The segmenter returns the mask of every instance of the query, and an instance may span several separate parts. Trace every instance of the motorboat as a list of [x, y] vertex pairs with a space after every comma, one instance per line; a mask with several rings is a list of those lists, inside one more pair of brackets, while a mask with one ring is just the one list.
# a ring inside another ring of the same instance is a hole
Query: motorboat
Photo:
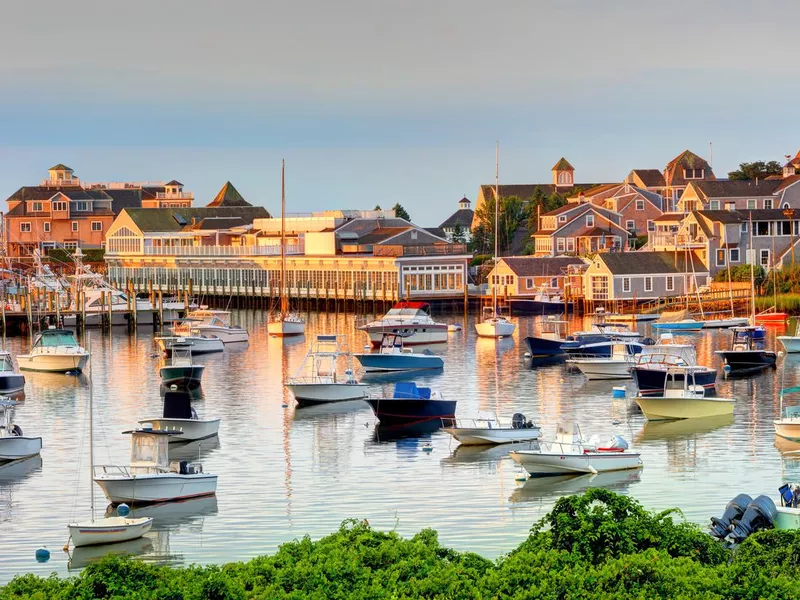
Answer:
[[600, 337], [629, 340], [633, 341], [641, 339], [642, 335], [637, 331], [629, 328], [625, 325], [614, 323], [597, 322], [593, 324], [589, 330], [580, 331], [573, 333], [573, 338], [577, 341], [584, 341]]
[[0, 351], [0, 394], [12, 394], [23, 390], [25, 385], [25, 377], [15, 370], [10, 353], [6, 351]]
[[170, 436], [166, 439], [171, 443], [182, 443], [206, 439], [218, 435], [221, 418], [200, 419], [191, 403], [192, 396], [190, 392], [181, 390], [171, 390], [166, 392], [164, 396], [163, 413], [161, 417], [145, 418], [139, 420], [139, 424], [146, 428], [164, 431], [179, 431], [181, 436]]
[[[345, 336], [333, 334], [329, 335], [317, 335], [316, 340], [307, 354], [296, 375], [285, 384], [292, 393], [300, 406], [306, 405], [360, 399], [365, 397], [367, 384], [359, 383], [354, 376], [351, 359], [346, 350]], [[348, 366], [343, 376], [338, 375], [337, 368], [340, 359], [348, 359]]]
[[746, 326], [731, 328], [733, 339], [731, 349], [714, 351], [722, 358], [727, 371], [732, 375], [743, 375], [757, 372], [775, 366], [777, 357], [776, 353], [766, 349], [766, 331], [763, 326]]
[[19, 354], [17, 358], [20, 370], [25, 370], [49, 372], [68, 372], [72, 371], [81, 372], [85, 367], [89, 354], [85, 349], [79, 346], [72, 331], [63, 329], [56, 329], [52, 327], [43, 331], [37, 336], [33, 346], [28, 354]]
[[586, 337], [581, 341], [569, 341], [562, 344], [562, 349], [568, 357], [611, 357], [614, 347], [622, 344], [630, 355], [636, 355], [641, 353], [651, 340], [647, 339], [640, 341], [604, 336], [598, 336], [596, 337]]
[[628, 344], [622, 343], [614, 343], [611, 348], [611, 356], [586, 356], [572, 355], [566, 362], [570, 365], [577, 367], [589, 380], [602, 379], [625, 379], [631, 377], [631, 368], [634, 363], [634, 356], [630, 353]]
[[229, 320], [230, 312], [226, 311], [209, 309], [206, 307], [192, 312], [187, 315], [187, 319], [195, 322], [191, 326], [192, 330], [196, 330], [202, 335], [219, 338], [224, 344], [233, 343], [249, 342], [249, 334], [245, 328], [230, 325]]
[[175, 296], [164, 297], [159, 301], [162, 323], [171, 323], [182, 320], [184, 315], [199, 308], [197, 301], [193, 298], [187, 298], [182, 300]]
[[160, 336], [153, 338], [160, 350], [168, 356], [171, 356], [173, 346], [177, 345], [180, 347], [187, 345], [191, 346], [192, 354], [196, 355], [220, 352], [224, 351], [224, 343], [219, 337], [201, 334], [199, 331], [190, 329], [185, 331], [172, 329], [175, 335], [169, 336]]
[[362, 325], [357, 328], [367, 333], [371, 344], [375, 347], [381, 346], [385, 334], [405, 334], [404, 342], [406, 346], [414, 345], [443, 343], [448, 341], [448, 324], [437, 322], [431, 317], [429, 304], [421, 302], [399, 302], [394, 305], [384, 316], [377, 320]]
[[160, 369], [160, 374], [163, 384], [167, 386], [174, 385], [188, 387], [192, 386], [195, 387], [200, 385], [205, 366], [203, 365], [194, 364], [192, 360], [192, 347], [188, 344], [176, 344], [172, 344], [171, 355]]
[[689, 311], [684, 309], [676, 311], [666, 311], [662, 312], [658, 320], [651, 323], [653, 329], [661, 331], [680, 331], [684, 332], [699, 331], [704, 327], [703, 321], [689, 317]]
[[475, 324], [476, 331], [479, 337], [490, 338], [503, 338], [512, 336], [516, 329], [516, 324], [499, 314], [496, 307], [486, 307], [486, 314], [480, 322]]
[[784, 406], [784, 402], [786, 394], [795, 394], [800, 393], [800, 387], [791, 387], [780, 390], [780, 417], [774, 420], [773, 423], [776, 435], [792, 441], [800, 441], [800, 405]]
[[379, 351], [375, 352], [356, 353], [352, 355], [360, 363], [366, 372], [392, 372], [443, 369], [444, 361], [442, 357], [435, 354], [427, 348], [421, 352], [415, 352], [411, 349], [405, 347], [405, 341], [410, 334], [383, 334]]
[[413, 382], [396, 382], [392, 397], [370, 397], [366, 399], [382, 426], [405, 425], [419, 424], [428, 422], [440, 425], [442, 419], [450, 419], [455, 418], [456, 400], [445, 400], [439, 391], [433, 391], [429, 388], [419, 387]]
[[38, 455], [42, 448], [42, 438], [25, 436], [20, 426], [11, 422], [11, 409], [17, 405], [16, 401], [6, 398], [0, 398], [0, 461], [10, 461], [22, 459]]
[[564, 297], [560, 289], [543, 286], [536, 290], [533, 296], [514, 296], [507, 299], [513, 313], [541, 314], [559, 314], [569, 310], [569, 305], [565, 303]]
[[130, 464], [126, 466], [110, 465], [101, 465], [96, 468], [94, 480], [103, 491], [110, 502], [136, 504], [162, 502], [186, 499], [216, 494], [217, 475], [204, 473], [202, 465], [198, 462], [180, 461], [169, 461], [169, 436], [182, 435], [176, 431], [167, 431], [142, 428], [122, 433], [131, 435], [131, 455]]
[[[661, 335], [656, 344], [644, 347], [632, 368], [631, 373], [637, 385], [640, 396], [657, 395], [663, 395], [666, 371], [672, 366], [688, 366], [697, 367], [693, 371], [695, 384], [703, 386], [707, 394], [715, 389], [717, 371], [709, 367], [698, 365], [695, 345], [675, 343], [672, 333], [666, 333]], [[676, 373], [675, 376], [679, 381], [683, 373]]]
[[[133, 306], [136, 311], [136, 321], [138, 325], [153, 325], [155, 310], [151, 302], [147, 299], [132, 297], [120, 290], [114, 288], [102, 280], [102, 276], [98, 274], [92, 274], [78, 277], [88, 277], [90, 281], [96, 281], [92, 287], [86, 287], [85, 281], [81, 284], [84, 304], [82, 312], [85, 316], [85, 326], [101, 326], [104, 318], [110, 317], [111, 326], [128, 325], [131, 320], [131, 311]], [[77, 323], [77, 315], [82, 313], [77, 304], [73, 304], [63, 318], [64, 325], [74, 327]]]
[[780, 530], [796, 530], [800, 529], [800, 484], [796, 483], [785, 483], [779, 487], [780, 501], [780, 505], [776, 507], [776, 512], [773, 524], [774, 528]]
[[659, 313], [626, 313], [624, 314], [606, 314], [605, 320], [609, 322], [634, 322], [653, 321], [661, 317]]
[[524, 342], [532, 359], [553, 359], [566, 356], [561, 346], [568, 341], [566, 337], [566, 330], [568, 321], [554, 318], [546, 318], [541, 321], [539, 335], [526, 337]]
[[496, 419], [442, 419], [442, 429], [449, 434], [463, 445], [469, 446], [480, 445], [494, 445], [515, 442], [533, 441], [539, 438], [541, 432], [540, 428], [530, 421], [521, 413], [514, 413], [510, 423], [504, 424]]
[[672, 366], [665, 373], [664, 391], [662, 396], [636, 396], [635, 401], [649, 421], [696, 418], [705, 418], [733, 414], [735, 401], [729, 398], [713, 397], [706, 396], [705, 388], [695, 382], [694, 373], [697, 367], [689, 366]]
[[777, 336], [777, 340], [781, 343], [786, 353], [800, 353], [800, 319], [795, 320], [795, 327], [793, 335], [785, 335]]
[[629, 451], [627, 442], [618, 436], [602, 447], [592, 440], [584, 441], [578, 423], [573, 423], [572, 429], [559, 424], [555, 440], [534, 442], [538, 447], [510, 451], [511, 458], [520, 465], [532, 476], [560, 475], [573, 473], [596, 473], [639, 468], [642, 464], [640, 453]]

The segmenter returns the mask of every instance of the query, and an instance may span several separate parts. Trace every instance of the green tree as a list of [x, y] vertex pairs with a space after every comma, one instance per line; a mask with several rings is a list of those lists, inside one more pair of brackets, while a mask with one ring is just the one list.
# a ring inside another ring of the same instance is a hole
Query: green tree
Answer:
[[501, 237], [499, 243], [503, 250], [508, 251], [511, 247], [512, 242], [517, 231], [522, 224], [526, 222], [528, 215], [528, 209], [523, 201], [518, 196], [512, 196], [501, 199], [500, 212], [500, 220], [499, 224]]
[[376, 205], [374, 209], [376, 211], [381, 211], [382, 209], [380, 205]]
[[752, 180], [758, 178], [763, 179], [771, 175], [780, 175], [782, 172], [782, 165], [777, 161], [773, 160], [767, 162], [763, 161], [747, 162], [740, 163], [739, 169], [727, 173], [730, 180]]
[[411, 222], [411, 217], [404, 207], [398, 202], [394, 205], [392, 210], [394, 210], [396, 218], [401, 218]]
[[468, 246], [468, 248], [472, 253], [477, 255], [490, 253], [490, 249], [493, 245], [493, 241], [486, 226], [481, 222], [472, 232], [472, 236]]
[[460, 223], [456, 223], [453, 230], [452, 238], [452, 242], [455, 243], [461, 244], [465, 243], [466, 239], [466, 234], [464, 229]]

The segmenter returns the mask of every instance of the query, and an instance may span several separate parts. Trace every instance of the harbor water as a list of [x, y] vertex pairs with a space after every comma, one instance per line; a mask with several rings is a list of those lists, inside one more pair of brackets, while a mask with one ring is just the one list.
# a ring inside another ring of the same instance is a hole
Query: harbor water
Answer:
[[[316, 333], [348, 333], [351, 349], [358, 352], [368, 340], [350, 314], [309, 314], [305, 338], [279, 340], [266, 335], [266, 312], [234, 311], [231, 321], [250, 329], [250, 345], [228, 346], [224, 353], [195, 357], [205, 368], [202, 397], [194, 403], [200, 416], [222, 417], [219, 437], [171, 449], [172, 459], [201, 460], [205, 471], [219, 474], [217, 496], [147, 508], [155, 522], [148, 536], [117, 548], [148, 561], [179, 565], [239, 561], [275, 551], [280, 544], [307, 535], [315, 539], [336, 531], [344, 519], [367, 519], [373, 527], [410, 536], [424, 527], [437, 530], [442, 544], [494, 558], [516, 547], [559, 497], [599, 485], [632, 496], [653, 511], [679, 506], [687, 519], [705, 525], [736, 493], [767, 494], [778, 500], [777, 488], [784, 480], [800, 480], [800, 446], [776, 442], [771, 422], [779, 413], [778, 389], [800, 384], [800, 356], [780, 357], [776, 368], [750, 378], [725, 380], [715, 350], [727, 347], [730, 333], [721, 330], [675, 336], [697, 344], [699, 362], [719, 368], [717, 394], [737, 399], [733, 419], [647, 423], [633, 401], [634, 385], [628, 380], [626, 398], [613, 398], [612, 387], [626, 382], [590, 381], [563, 364], [534, 367], [524, 360], [524, 337], [535, 332], [537, 318], [520, 316], [513, 339], [477, 339], [471, 316], [439, 315], [444, 322], [464, 324], [463, 331], [451, 333], [449, 343], [431, 348], [445, 357], [445, 369], [439, 372], [369, 377], [370, 393], [390, 392], [395, 381], [414, 380], [458, 401], [457, 417], [498, 416], [507, 422], [518, 411], [542, 427], [544, 437], [552, 436], [559, 422], [579, 421], [585, 437], [622, 435], [642, 454], [644, 469], [576, 478], [539, 478], [517, 483], [518, 467], [507, 457], [508, 447], [462, 448], [443, 431], [405, 438], [379, 429], [368, 405], [361, 401], [299, 409], [282, 383], [298, 369]], [[26, 372], [26, 400], [14, 409], [14, 420], [27, 434], [43, 437], [42, 456], [0, 468], [0, 582], [23, 572], [68, 575], [97, 557], [99, 551], [84, 547], [66, 555], [67, 523], [90, 517], [88, 377]], [[135, 426], [140, 418], [161, 414], [159, 363], [151, 329], [142, 327], [134, 337], [121, 328], [110, 334], [90, 329], [81, 343], [91, 345], [96, 464], [128, 464], [130, 438], [120, 433]], [[9, 337], [4, 344], [13, 356], [30, 348], [30, 339]], [[48, 563], [37, 563], [33, 552], [44, 545], [53, 553]], [[96, 514], [101, 516], [109, 503], [95, 487]]]

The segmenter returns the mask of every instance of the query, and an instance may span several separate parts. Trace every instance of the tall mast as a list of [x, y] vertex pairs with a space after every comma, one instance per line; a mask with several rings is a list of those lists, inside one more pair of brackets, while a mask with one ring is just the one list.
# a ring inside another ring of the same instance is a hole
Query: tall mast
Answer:
[[[499, 205], [500, 200], [499, 191], [499, 140], [496, 144], [496, 162], [495, 185], [495, 215], [494, 248], [494, 267], [496, 271], [498, 256], [498, 235]], [[492, 286], [493, 292], [493, 316], [497, 316], [497, 285]], [[499, 276], [496, 274], [496, 282], [499, 281]]]
[[281, 317], [285, 316], [288, 310], [288, 304], [285, 292], [285, 205], [285, 162], [282, 158], [281, 179], [281, 271], [280, 275], [281, 297]]
[[94, 484], [93, 480], [94, 472], [93, 422], [93, 369], [91, 353], [91, 343], [90, 340], [88, 345], [89, 353], [89, 430], [90, 452], [90, 495], [91, 521], [94, 522]]
[[755, 250], [753, 247], [752, 216], [752, 211], [749, 214], [749, 242], [751, 257], [750, 268], [751, 282], [751, 325], [755, 325], [755, 296], [754, 273], [754, 263], [756, 255]]

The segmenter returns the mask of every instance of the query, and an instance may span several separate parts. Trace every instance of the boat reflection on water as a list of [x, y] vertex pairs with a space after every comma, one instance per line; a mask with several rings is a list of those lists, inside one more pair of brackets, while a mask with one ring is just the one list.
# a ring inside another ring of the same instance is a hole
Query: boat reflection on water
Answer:
[[362, 400], [345, 401], [324, 403], [313, 405], [301, 406], [295, 407], [293, 418], [295, 421], [310, 420], [316, 417], [341, 415], [361, 411], [366, 411], [371, 417], [372, 415], [369, 405]]
[[478, 337], [476, 341], [476, 352], [477, 350], [479, 360], [483, 355], [494, 354], [500, 356], [505, 354], [514, 348], [515, 344], [513, 336], [507, 336], [502, 338]]
[[701, 418], [660, 421], [647, 421], [640, 432], [636, 436], [634, 440], [638, 443], [652, 441], [661, 441], [679, 438], [685, 438], [707, 433], [734, 424], [734, 414]]
[[181, 391], [186, 392], [189, 394], [192, 401], [204, 400], [204, 394], [202, 385], [190, 386], [180, 386], [176, 385], [168, 386], [162, 383], [160, 386], [159, 391], [162, 401], [167, 391]]
[[154, 548], [151, 533], [134, 540], [110, 544], [94, 545], [78, 547], [72, 549], [67, 565], [68, 571], [78, 571], [83, 569], [93, 563], [109, 555], [120, 556], [140, 556], [152, 553]]
[[384, 443], [402, 441], [415, 441], [421, 439], [429, 439], [432, 433], [438, 431], [441, 427], [441, 422], [438, 418], [420, 423], [409, 425], [385, 426], [376, 423], [373, 435], [373, 443]]
[[640, 481], [642, 468], [630, 470], [602, 472], [595, 474], [573, 475], [563, 475], [539, 477], [531, 477], [510, 495], [509, 502], [514, 503], [538, 502], [547, 503], [553, 501], [563, 496], [581, 493], [590, 488], [602, 488], [612, 490], [616, 492], [625, 492], [631, 484]]
[[197, 460], [201, 460], [220, 448], [220, 441], [218, 436], [214, 436], [209, 438], [183, 443], [170, 444], [169, 451], [170, 460], [186, 460], [190, 461]]
[[800, 461], [800, 441], [793, 441], [777, 435], [776, 434], [774, 443], [775, 448], [783, 455], [787, 455], [790, 459], [794, 454]]
[[[216, 495], [179, 501], [159, 503], [130, 509], [130, 518], [150, 517], [154, 519], [151, 531], [179, 531], [181, 526], [202, 525], [202, 520], [208, 516], [216, 515], [218, 510]], [[116, 505], [110, 504], [106, 510], [106, 517], [116, 515]]]
[[[505, 458], [509, 458], [509, 452], [515, 449], [517, 445], [513, 444], [499, 444], [495, 445], [458, 445], [450, 455], [440, 460], [441, 464], [467, 464], [490, 463], [496, 462]], [[537, 442], [525, 443], [525, 449], [536, 449], [539, 447]]]
[[37, 471], [41, 470], [42, 466], [42, 459], [40, 454], [33, 456], [0, 464], [0, 487], [4, 484], [12, 484], [25, 478]]

